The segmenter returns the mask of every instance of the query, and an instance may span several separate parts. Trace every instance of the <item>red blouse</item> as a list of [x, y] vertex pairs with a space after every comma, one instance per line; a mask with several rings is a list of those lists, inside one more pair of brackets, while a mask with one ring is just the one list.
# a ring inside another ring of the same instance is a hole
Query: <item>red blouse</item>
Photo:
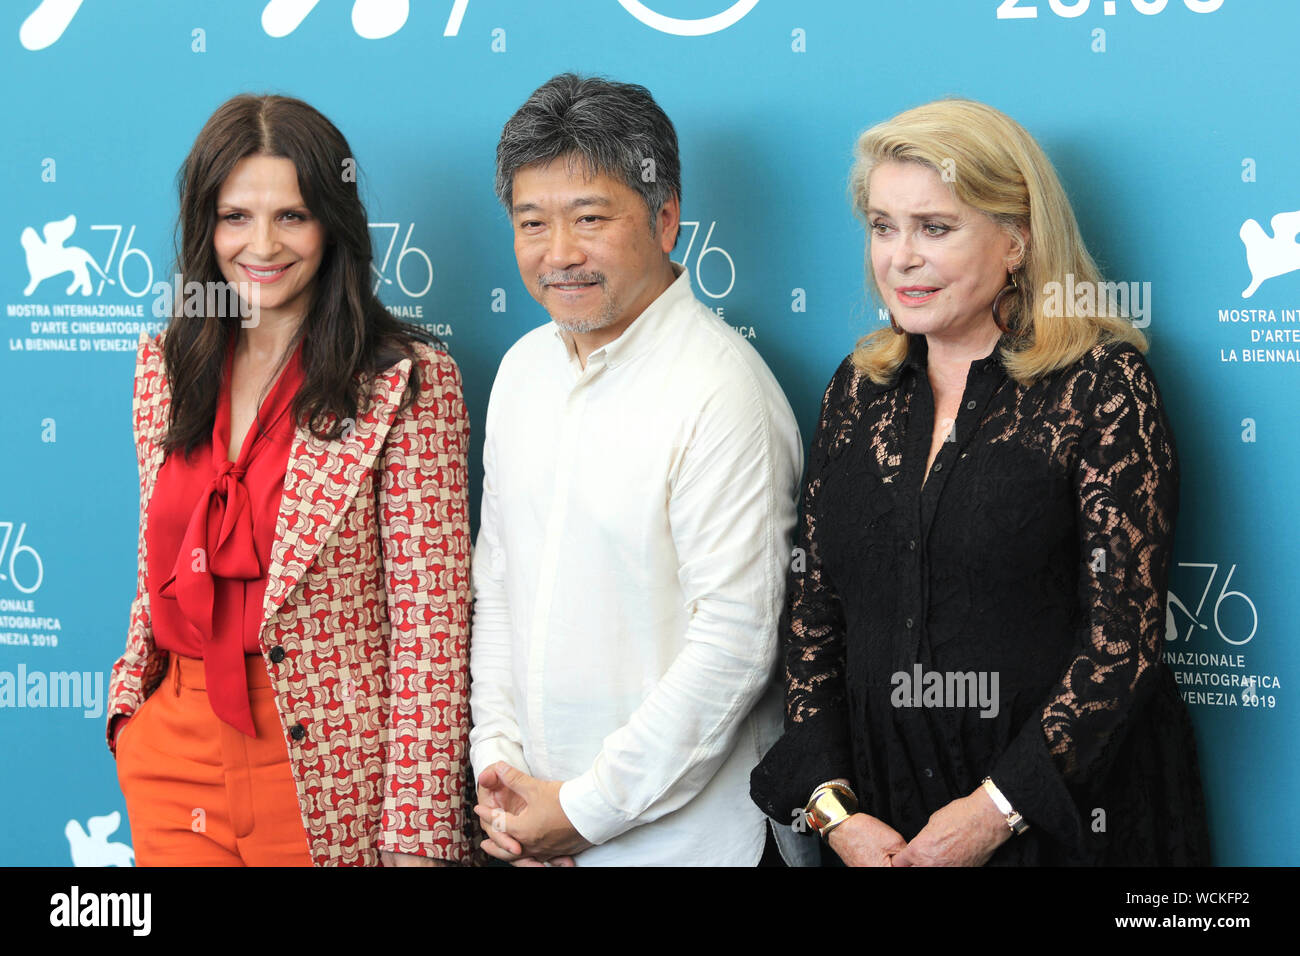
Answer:
[[204, 660], [207, 692], [216, 716], [249, 736], [255, 736], [248, 696], [244, 654], [261, 654], [260, 636], [264, 594], [288, 461], [295, 433], [290, 408], [302, 380], [299, 346], [264, 400], [242, 443], [237, 462], [228, 461], [231, 410], [230, 386], [234, 339], [227, 351], [211, 439], [189, 456], [171, 452], [161, 466], [149, 507], [146, 533], [148, 585], [155, 645], [161, 649]]

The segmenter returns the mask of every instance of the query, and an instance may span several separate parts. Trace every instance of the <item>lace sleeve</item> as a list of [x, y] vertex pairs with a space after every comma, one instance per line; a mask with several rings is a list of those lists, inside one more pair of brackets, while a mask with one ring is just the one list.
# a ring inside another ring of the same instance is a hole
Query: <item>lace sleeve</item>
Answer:
[[751, 775], [751, 796], [763, 811], [780, 822], [789, 824], [795, 810], [804, 806], [814, 787], [828, 779], [853, 776], [844, 682], [844, 618], [839, 598], [825, 574], [818, 545], [819, 517], [819, 492], [831, 457], [847, 442], [852, 419], [856, 374], [850, 358], [845, 358], [826, 389], [809, 453], [795, 545], [788, 575], [784, 608], [779, 624], [786, 685], [784, 733]]
[[1178, 462], [1173, 440], [1149, 366], [1138, 350], [1121, 345], [1107, 350], [1089, 388], [1086, 373], [1075, 380], [1074, 402], [1078, 417], [1079, 443], [1074, 478], [1080, 551], [1079, 594], [1081, 617], [1076, 653], [1047, 699], [1038, 719], [1028, 722], [998, 762], [991, 776], [1014, 806], [1056, 838], [1078, 846], [1082, 838], [1081, 815], [1069, 791], [1085, 792], [1100, 785], [1122, 741], [1128, 720], [1149, 693], [1162, 648], [1167, 583], [1178, 500]]

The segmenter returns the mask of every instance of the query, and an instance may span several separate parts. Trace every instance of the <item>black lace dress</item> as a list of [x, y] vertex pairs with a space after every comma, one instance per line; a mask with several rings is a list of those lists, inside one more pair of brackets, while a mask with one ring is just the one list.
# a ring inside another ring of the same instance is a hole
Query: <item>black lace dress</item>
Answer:
[[915, 336], [895, 384], [877, 387], [846, 358], [829, 383], [811, 447], [795, 552], [781, 626], [787, 682], [785, 733], [751, 775], [752, 798], [771, 818], [788, 825], [819, 782], [849, 778], [865, 812], [882, 819], [910, 841], [936, 809], [973, 792], [987, 774], [1032, 827], [1001, 845], [989, 864], [1209, 864], [1209, 843], [1192, 727], [1170, 671], [1163, 662], [1166, 591], [1178, 497], [1178, 465], [1173, 440], [1150, 368], [1140, 352], [1126, 344], [1099, 345], [1074, 365], [1023, 388], [1008, 376], [997, 353], [971, 364], [955, 425], [923, 483], [935, 415], [923, 336]]

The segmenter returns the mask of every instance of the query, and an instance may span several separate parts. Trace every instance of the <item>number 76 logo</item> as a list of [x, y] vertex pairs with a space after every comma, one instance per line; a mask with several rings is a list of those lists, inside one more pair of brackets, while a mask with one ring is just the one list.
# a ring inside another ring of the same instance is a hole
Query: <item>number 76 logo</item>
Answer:
[[[1237, 566], [1233, 564], [1227, 573], [1218, 595], [1211, 608], [1211, 620], [1220, 638], [1228, 644], [1238, 646], [1247, 644], [1256, 634], [1258, 623], [1258, 613], [1253, 601], [1241, 591], [1229, 590], [1230, 583]], [[1200, 616], [1205, 608], [1220, 566], [1216, 564], [1196, 563], [1179, 563], [1177, 567], [1208, 569], [1209, 573], [1203, 590], [1194, 610], [1190, 610], [1171, 590], [1168, 595], [1168, 605], [1166, 615], [1166, 641], [1179, 640], [1177, 611], [1188, 621], [1187, 629], [1181, 640], [1188, 641], [1196, 628], [1209, 631], [1209, 625], [1200, 621]], [[1230, 636], [1224, 631], [1220, 618], [1221, 610], [1225, 603], [1233, 599], [1244, 602], [1250, 611], [1252, 624], [1244, 637]]]
[[[433, 279], [433, 267], [429, 256], [423, 249], [409, 245], [414, 226], [413, 222], [408, 225], [399, 253], [394, 258], [393, 253], [400, 231], [400, 223], [368, 223], [370, 229], [391, 229], [392, 232], [378, 266], [372, 260], [371, 269], [375, 276], [373, 291], [378, 294], [382, 285], [392, 285], [395, 280], [398, 287], [407, 297], [416, 298], [424, 296], [431, 287]], [[423, 262], [426, 281], [423, 287], [415, 291], [408, 287], [403, 278], [404, 263], [409, 256], [415, 256]], [[390, 260], [393, 260], [394, 278], [387, 277]]]

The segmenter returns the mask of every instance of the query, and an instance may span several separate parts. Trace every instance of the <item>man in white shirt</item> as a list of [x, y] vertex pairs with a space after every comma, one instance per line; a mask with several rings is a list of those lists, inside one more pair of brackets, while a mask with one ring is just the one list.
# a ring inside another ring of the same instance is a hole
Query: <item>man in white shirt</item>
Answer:
[[670, 260], [680, 220], [680, 173], [675, 130], [643, 87], [563, 74], [542, 85], [506, 124], [497, 150], [497, 193], [512, 219], [520, 277], [554, 321], [526, 334], [503, 356], [487, 412], [481, 525], [473, 560], [474, 611], [471, 644], [472, 755], [488, 854], [517, 864], [644, 865], [753, 865], [773, 853], [765, 818], [749, 798], [749, 773], [781, 732], [781, 689], [772, 679], [803, 452], [797, 426], [781, 388], [757, 352], [693, 295], [688, 274]]

